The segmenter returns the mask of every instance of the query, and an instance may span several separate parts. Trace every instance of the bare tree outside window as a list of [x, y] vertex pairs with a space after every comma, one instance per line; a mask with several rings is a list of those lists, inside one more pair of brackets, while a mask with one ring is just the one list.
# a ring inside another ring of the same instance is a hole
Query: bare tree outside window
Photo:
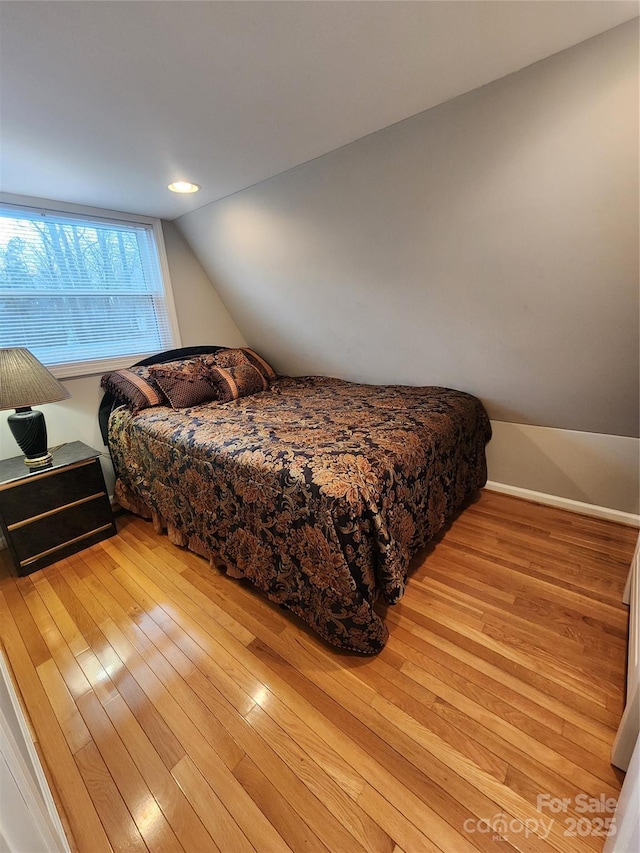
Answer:
[[151, 228], [147, 226], [82, 221], [36, 211], [31, 216], [2, 210], [0, 214], [0, 347], [27, 346], [44, 364], [53, 365], [160, 350], [169, 344], [164, 290]]

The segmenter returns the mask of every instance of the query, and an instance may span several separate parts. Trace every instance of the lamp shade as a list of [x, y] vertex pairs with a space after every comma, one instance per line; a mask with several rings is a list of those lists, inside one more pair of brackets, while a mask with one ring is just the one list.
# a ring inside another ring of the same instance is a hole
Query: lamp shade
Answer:
[[27, 348], [0, 348], [0, 410], [25, 408], [35, 405], [60, 401], [71, 396], [67, 390]]

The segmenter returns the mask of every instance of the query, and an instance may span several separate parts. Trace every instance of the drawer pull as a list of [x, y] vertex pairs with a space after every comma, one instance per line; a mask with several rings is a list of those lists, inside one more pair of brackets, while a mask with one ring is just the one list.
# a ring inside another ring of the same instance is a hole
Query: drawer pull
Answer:
[[34, 562], [43, 557], [67, 547], [70, 545], [85, 539], [112, 527], [112, 523], [108, 523], [86, 533], [71, 539], [54, 547], [44, 551], [25, 560], [20, 562], [21, 567], [26, 566]]
[[101, 497], [106, 496], [106, 492], [103, 491], [87, 497], [68, 503], [64, 505], [12, 524], [7, 526], [7, 530], [12, 531], [38, 520], [54, 515], [64, 510], [92, 501]]

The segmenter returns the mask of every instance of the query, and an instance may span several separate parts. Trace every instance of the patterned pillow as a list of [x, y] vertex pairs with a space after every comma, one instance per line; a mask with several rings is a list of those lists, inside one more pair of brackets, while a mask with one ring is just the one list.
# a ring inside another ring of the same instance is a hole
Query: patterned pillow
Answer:
[[148, 369], [153, 376], [158, 370], [171, 370], [178, 371], [184, 374], [193, 374], [201, 376], [203, 372], [203, 368], [209, 368], [217, 366], [216, 358], [216, 354], [206, 354], [198, 356], [193, 356], [168, 362], [151, 365]]
[[265, 390], [269, 387], [269, 382], [260, 371], [247, 360], [243, 363], [225, 368], [221, 367], [213, 368], [209, 374], [210, 379], [216, 386], [218, 393], [218, 397], [221, 402], [228, 402]]
[[166, 398], [162, 390], [150, 374], [148, 368], [138, 366], [111, 372], [102, 376], [100, 386], [112, 395], [119, 401], [127, 405], [135, 412], [151, 407], [166, 404]]
[[248, 362], [247, 356], [244, 353], [241, 348], [229, 348], [215, 353], [213, 357], [214, 362], [212, 366], [225, 368], [235, 367]]
[[194, 359], [188, 364], [183, 364], [178, 368], [172, 367], [176, 362], [150, 367], [150, 372], [155, 380], [166, 395], [173, 409], [195, 406], [218, 400], [218, 391], [209, 375], [211, 368], [205, 364], [197, 364], [198, 359]]
[[245, 363], [249, 363], [259, 371], [264, 377], [268, 384], [277, 378], [277, 375], [271, 366], [260, 356], [256, 352], [249, 348], [243, 347], [244, 348], [227, 349], [214, 354], [213, 358], [216, 366], [224, 368], [235, 367]]

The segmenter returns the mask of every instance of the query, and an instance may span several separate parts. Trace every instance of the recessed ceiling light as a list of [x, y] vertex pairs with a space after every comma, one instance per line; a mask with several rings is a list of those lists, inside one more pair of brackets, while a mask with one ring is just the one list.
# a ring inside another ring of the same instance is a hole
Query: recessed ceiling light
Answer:
[[194, 183], [186, 181], [176, 181], [168, 184], [168, 189], [173, 192], [180, 193], [193, 193], [197, 192], [200, 188], [200, 186]]

